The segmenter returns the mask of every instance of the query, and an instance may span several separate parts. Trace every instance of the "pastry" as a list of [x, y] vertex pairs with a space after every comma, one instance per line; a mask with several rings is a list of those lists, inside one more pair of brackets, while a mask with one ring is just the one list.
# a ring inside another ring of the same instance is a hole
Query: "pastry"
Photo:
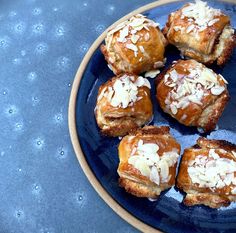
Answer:
[[180, 152], [180, 146], [174, 138], [169, 134], [169, 127], [164, 126], [160, 127], [150, 126], [146, 126], [124, 137], [119, 144], [119, 158], [120, 160], [118, 169], [118, 173], [120, 177], [119, 182], [120, 186], [124, 188], [128, 192], [138, 197], [145, 197], [155, 199], [160, 195], [161, 191], [168, 189], [175, 184], [175, 179], [177, 162]]
[[178, 10], [170, 14], [163, 32], [170, 44], [175, 45], [180, 50], [183, 55], [196, 60], [205, 64], [210, 64], [216, 61], [218, 65], [224, 65], [231, 55], [235, 44], [235, 39], [234, 30], [230, 24], [230, 18], [219, 10], [209, 7], [206, 2], [196, 0], [195, 3], [188, 3]]
[[157, 92], [156, 96], [161, 108], [167, 113], [184, 125], [189, 126], [195, 126], [206, 132], [214, 130], [219, 119], [229, 99], [229, 94], [226, 86], [227, 82], [222, 75], [218, 75], [202, 64], [194, 60], [179, 60], [172, 65], [168, 70], [161, 73], [157, 79]]
[[124, 74], [115, 77], [108, 81], [99, 88], [96, 107], [95, 108], [95, 114], [98, 125], [104, 135], [116, 137], [117, 136], [123, 136], [127, 134], [131, 130], [135, 129], [149, 122], [152, 118], [153, 114], [153, 110], [152, 103], [150, 97], [150, 89], [151, 87], [149, 81], [141, 76], [132, 75], [128, 74]]
[[226, 141], [220, 140], [210, 140], [202, 137], [197, 140], [197, 145], [190, 148], [185, 149], [180, 165], [179, 172], [177, 178], [177, 187], [187, 193], [183, 203], [189, 206], [201, 204], [214, 208], [218, 208], [224, 206], [228, 206], [232, 201], [236, 201], [236, 146]]
[[158, 24], [142, 15], [139, 14], [132, 17], [128, 20], [118, 25], [107, 33], [105, 40], [105, 45], [101, 45], [101, 50], [104, 55], [107, 62], [108, 62], [109, 66], [115, 74], [118, 74], [126, 72], [131, 73], [138, 74], [164, 66], [164, 53], [166, 44], [166, 40], [159, 28]]

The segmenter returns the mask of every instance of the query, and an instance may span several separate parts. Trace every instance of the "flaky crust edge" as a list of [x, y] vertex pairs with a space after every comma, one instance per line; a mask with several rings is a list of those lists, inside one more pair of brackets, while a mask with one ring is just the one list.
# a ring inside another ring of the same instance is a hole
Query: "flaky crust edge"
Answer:
[[[188, 206], [200, 205], [201, 204], [205, 205], [211, 208], [215, 208], [226, 207], [230, 205], [231, 201], [236, 201], [236, 196], [234, 195], [221, 195], [213, 193], [201, 193], [194, 190], [188, 190], [184, 187], [182, 185], [179, 179], [179, 173], [181, 169], [181, 160], [178, 174], [176, 178], [176, 185], [179, 189], [184, 191], [186, 194], [185, 199], [184, 197], [183, 203]], [[223, 149], [227, 151], [232, 150], [236, 152], [236, 145], [225, 140], [222, 140], [208, 139], [204, 137], [199, 137], [196, 144], [195, 145], [191, 147], [186, 149], [186, 150], [197, 149]]]

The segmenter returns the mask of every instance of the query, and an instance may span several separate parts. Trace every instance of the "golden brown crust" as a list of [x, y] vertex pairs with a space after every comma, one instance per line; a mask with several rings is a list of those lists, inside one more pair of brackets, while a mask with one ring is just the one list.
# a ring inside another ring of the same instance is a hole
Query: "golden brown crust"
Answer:
[[209, 132], [215, 129], [218, 121], [222, 114], [225, 108], [225, 107], [229, 100], [230, 99], [228, 91], [227, 90], [218, 97], [220, 98], [216, 98], [215, 102], [214, 102], [206, 107], [202, 112], [198, 120], [197, 126], [202, 128], [205, 132]]
[[179, 60], [172, 65], [166, 70], [161, 73], [158, 77], [156, 81], [156, 89], [157, 93], [156, 96], [157, 100], [164, 112], [169, 114], [176, 119], [181, 123], [187, 126], [194, 126], [202, 128], [206, 132], [214, 130], [218, 121], [224, 110], [224, 109], [230, 98], [226, 88], [220, 95], [215, 95], [211, 94], [210, 90], [204, 90], [208, 95], [201, 99], [202, 104], [201, 105], [191, 102], [186, 108], [182, 109], [182, 108], [178, 109], [177, 114], [173, 114], [170, 109], [168, 104], [166, 102], [167, 97], [173, 88], [170, 87], [165, 84], [165, 78], [164, 78], [166, 74], [170, 74], [174, 69], [183, 75], [183, 79], [187, 75], [189, 70], [192, 69], [200, 65], [203, 68], [207, 68], [194, 60]]
[[125, 74], [114, 77], [110, 80], [105, 83], [99, 88], [97, 101], [95, 109], [95, 115], [97, 123], [100, 129], [102, 134], [113, 137], [119, 136], [123, 136], [127, 134], [131, 131], [136, 129], [140, 127], [151, 120], [153, 114], [153, 110], [152, 103], [150, 97], [150, 91], [148, 87], [142, 86], [138, 88], [138, 95], [141, 99], [135, 102], [134, 102], [132, 106], [128, 106], [125, 108], [117, 107], [113, 107], [109, 101], [106, 96], [101, 96], [104, 89], [107, 88], [112, 87], [116, 80], [120, 79], [121, 77], [125, 75], [129, 76], [133, 76], [135, 81], [139, 77], [134, 75], [129, 74]]
[[236, 151], [236, 145], [225, 140], [218, 140], [208, 139], [204, 137], [199, 137], [197, 141], [197, 145], [201, 148], [208, 149], [223, 149], [227, 151]]
[[[132, 36], [131, 29], [129, 29], [129, 33], [126, 38], [126, 42], [120, 42], [118, 38], [119, 38], [121, 30], [117, 31], [113, 34], [111, 39], [107, 36], [105, 41], [105, 45], [101, 45], [100, 49], [104, 56], [108, 64], [115, 74], [120, 74], [126, 72], [130, 73], [139, 74], [151, 70], [158, 68], [158, 63], [164, 63], [164, 58], [165, 46], [168, 44], [164, 36], [158, 27], [155, 27], [150, 25], [136, 32], [135, 35], [139, 37], [137, 42], [133, 43], [131, 39]], [[130, 45], [134, 46], [138, 50], [136, 55], [132, 49], [126, 47]], [[143, 49], [139, 48], [142, 47]]]
[[188, 29], [191, 25], [195, 25], [194, 20], [193, 22], [189, 22], [187, 17], [182, 17], [182, 11], [190, 4], [186, 4], [180, 9], [174, 12], [169, 15], [168, 20], [163, 30], [163, 34], [167, 37], [169, 43], [175, 45], [181, 52], [185, 56], [196, 60], [202, 63], [207, 64], [212, 64], [215, 60], [219, 66], [225, 64], [230, 57], [234, 48], [235, 36], [230, 33], [226, 38], [221, 36], [222, 34], [227, 33], [227, 30], [233, 30], [230, 26], [230, 20], [228, 16], [223, 14], [217, 15], [213, 18], [219, 21], [210, 26], [208, 25], [205, 29], [201, 31], [197, 30], [196, 32], [193, 31], [189, 32]]
[[156, 198], [159, 196], [160, 192], [174, 185], [175, 181], [175, 178], [177, 162], [169, 168], [169, 172], [170, 178], [168, 182], [161, 183], [158, 185], [151, 181], [149, 177], [145, 176], [137, 169], [127, 162], [128, 161], [134, 148], [136, 147], [139, 140], [143, 140], [144, 143], [156, 143], [159, 147], [158, 153], [161, 157], [164, 152], [175, 151], [179, 154], [180, 152], [180, 145], [176, 141], [169, 133], [169, 127], [161, 126], [163, 127], [149, 126], [145, 126], [144, 128], [136, 131], [136, 133], [132, 133], [124, 137], [121, 141], [119, 145], [119, 157], [120, 161], [118, 169], [118, 173], [120, 177], [120, 186], [125, 188], [126, 191], [136, 196], [141, 197]]
[[150, 135], [164, 135], [169, 134], [170, 128], [167, 126], [155, 127], [157, 126], [145, 126], [142, 128], [140, 128], [136, 130], [132, 131], [131, 131], [129, 135], [139, 136]]
[[187, 194], [184, 200], [184, 204], [188, 206], [198, 205], [203, 204], [212, 208], [219, 208], [223, 206], [227, 207], [230, 203], [230, 200], [226, 197], [222, 195], [222, 196], [217, 195], [213, 194], [204, 193], [200, 193], [198, 194]]
[[200, 137], [197, 141], [197, 145], [190, 148], [185, 149], [180, 163], [179, 170], [176, 183], [177, 187], [183, 190], [183, 191], [187, 193], [183, 203], [189, 206], [201, 204], [208, 206], [212, 208], [218, 208], [222, 206], [228, 206], [231, 201], [236, 201], [236, 194], [232, 194], [231, 190], [236, 186], [231, 183], [230, 185], [226, 185], [221, 188], [216, 188], [212, 189], [205, 187], [200, 187], [198, 183], [193, 183], [189, 175], [188, 170], [189, 164], [199, 155], [208, 157], [209, 150], [214, 149], [221, 158], [226, 158], [231, 160], [236, 161], [236, 158], [232, 152], [232, 151], [236, 151], [236, 145], [223, 140], [211, 140], [206, 138]]
[[133, 130], [135, 130], [139, 127], [141, 127], [134, 121], [136, 120], [129, 117], [122, 117], [122, 119], [115, 120], [107, 118], [106, 123], [108, 125], [100, 124], [98, 125], [102, 127], [101, 132], [104, 136], [113, 137], [118, 137], [126, 135], [129, 132]]
[[103, 54], [106, 61], [109, 65], [109, 67], [114, 73], [115, 74], [120, 75], [118, 74], [123, 73], [119, 71], [118, 63], [115, 62], [111, 64], [109, 57], [109, 54], [105, 45], [103, 43], [100, 47], [100, 49]]
[[232, 38], [228, 38], [225, 42], [225, 45], [223, 50], [219, 57], [217, 59], [217, 65], [221, 65], [219, 66], [226, 64], [226, 63], [230, 58], [232, 54], [235, 47], [236, 36], [234, 34]]
[[160, 192], [160, 188], [159, 188], [155, 185], [147, 185], [133, 181], [129, 179], [124, 178], [120, 178], [119, 180], [119, 184], [121, 188], [122, 186], [126, 191], [127, 192], [135, 196], [140, 197], [157, 198], [158, 195], [159, 197]]

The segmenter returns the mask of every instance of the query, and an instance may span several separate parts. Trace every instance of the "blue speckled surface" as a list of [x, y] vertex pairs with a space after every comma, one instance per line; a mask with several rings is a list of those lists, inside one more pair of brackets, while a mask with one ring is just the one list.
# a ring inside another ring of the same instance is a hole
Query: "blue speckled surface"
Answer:
[[[182, 204], [183, 194], [179, 190], [174, 187], [167, 191], [162, 193], [157, 202], [151, 202], [146, 199], [137, 198], [125, 192], [118, 184], [118, 175], [116, 171], [118, 165], [117, 146], [120, 139], [104, 137], [100, 135], [93, 113], [99, 86], [113, 76], [112, 72], [108, 68], [103, 56], [98, 48], [90, 60], [83, 75], [77, 98], [76, 109], [76, 123], [82, 149], [88, 163], [98, 180], [108, 193], [125, 209], [144, 222], [154, 227], [170, 233], [196, 232], [212, 233], [235, 232], [236, 228], [236, 203], [232, 203], [229, 207], [223, 207], [219, 209], [213, 209], [203, 206], [199, 206], [187, 207]], [[211, 138], [227, 140], [236, 144], [236, 126], [235, 122], [236, 116], [235, 106], [236, 96], [236, 84], [235, 80], [236, 64], [236, 50], [233, 55], [229, 62], [222, 68], [214, 66], [212, 67], [216, 72], [220, 73], [228, 80], [229, 84], [228, 89], [231, 96], [231, 99], [218, 123], [219, 129], [210, 133], [207, 137]], [[154, 118], [151, 124], [160, 125], [169, 125], [173, 136], [179, 141], [183, 149], [192, 146], [200, 135], [195, 128], [189, 128], [178, 123], [178, 122], [162, 112], [155, 99], [155, 95], [154, 80], [150, 80], [153, 87], [151, 91], [154, 108]], [[150, 18], [158, 21], [162, 27], [166, 21], [168, 13], [180, 7], [183, 2], [178, 2], [158, 7], [144, 13]], [[209, 4], [224, 11], [231, 16], [232, 26], [236, 27], [236, 7], [232, 4], [215, 1], [209, 1]], [[168, 66], [172, 61], [180, 58], [178, 51], [172, 47], [166, 52]]]
[[0, 5], [0, 119], [1, 124], [0, 137], [0, 191], [1, 195], [0, 208], [0, 233], [32, 233], [43, 233], [112, 232], [137, 232], [113, 212], [100, 198], [88, 182], [79, 165], [70, 142], [67, 119], [69, 97], [73, 80], [78, 67], [86, 51], [101, 32], [109, 25], [132, 10], [151, 1], [147, 0], [139, 1], [134, 0], [124, 1], [101, 0], [97, 8], [97, 0], [72, 0], [68, 1], [56, 0], [10, 0], [1, 0]]

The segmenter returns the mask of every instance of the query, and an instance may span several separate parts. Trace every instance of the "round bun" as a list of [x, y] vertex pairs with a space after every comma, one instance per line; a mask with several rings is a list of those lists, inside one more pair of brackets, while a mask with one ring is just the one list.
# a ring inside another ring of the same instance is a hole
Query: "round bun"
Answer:
[[206, 132], [214, 130], [219, 119], [229, 99], [229, 94], [226, 87], [227, 82], [222, 76], [215, 73], [210, 69], [194, 60], [179, 60], [172, 65], [169, 69], [158, 76], [157, 83], [157, 99], [162, 109], [176, 119], [181, 123], [187, 126], [195, 126], [201, 128]]
[[119, 136], [123, 136], [147, 123], [152, 119], [153, 113], [153, 109], [151, 100], [150, 95], [150, 89], [151, 87], [149, 81], [141, 76], [127, 74], [123, 74], [114, 77], [102, 85], [99, 89], [95, 111], [95, 115], [96, 119], [98, 125], [101, 130], [102, 134], [114, 137]]
[[110, 69], [116, 74], [124, 73], [125, 72], [137, 74], [155, 69], [164, 66], [164, 57], [165, 47], [167, 43], [165, 38], [159, 28], [158, 24], [142, 15], [139, 14], [132, 17], [128, 20], [120, 24], [113, 29], [109, 31], [105, 40], [105, 45], [101, 45], [101, 50], [104, 55]]

